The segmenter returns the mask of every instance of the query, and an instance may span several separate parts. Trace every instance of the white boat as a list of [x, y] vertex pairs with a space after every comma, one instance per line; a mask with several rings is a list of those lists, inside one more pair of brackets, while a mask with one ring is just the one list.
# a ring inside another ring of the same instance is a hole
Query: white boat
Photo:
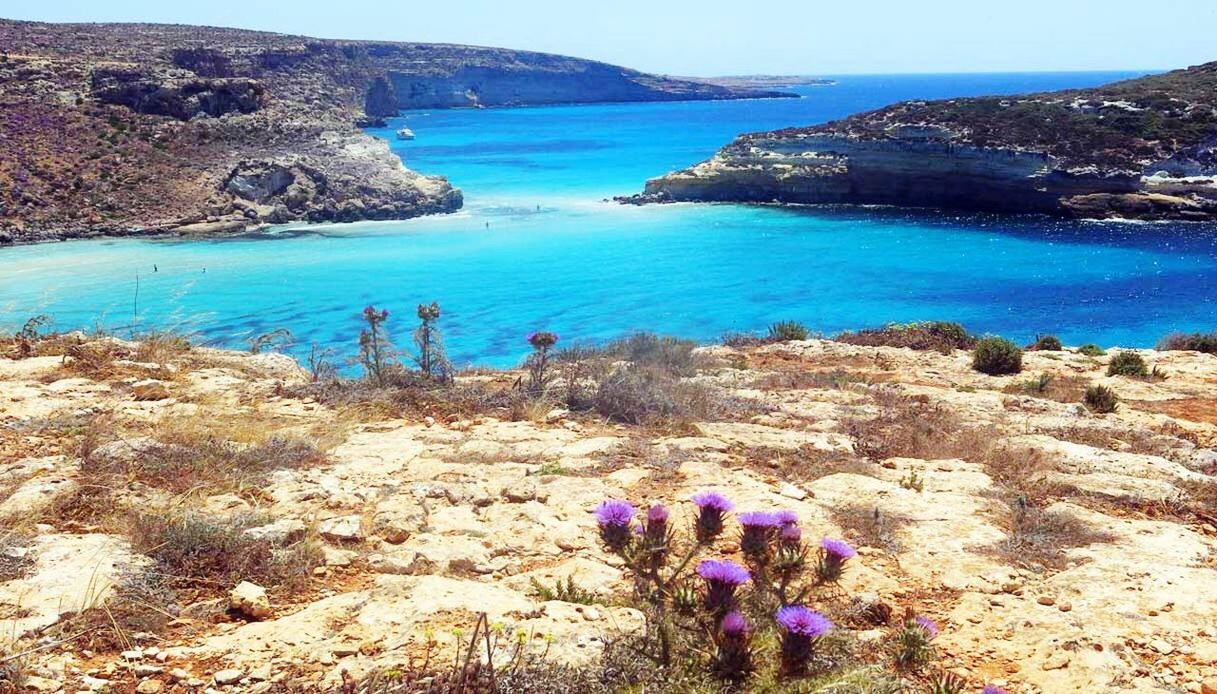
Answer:
[[415, 140], [415, 133], [411, 129], [407, 128], [403, 128], [396, 131], [396, 136], [398, 140]]

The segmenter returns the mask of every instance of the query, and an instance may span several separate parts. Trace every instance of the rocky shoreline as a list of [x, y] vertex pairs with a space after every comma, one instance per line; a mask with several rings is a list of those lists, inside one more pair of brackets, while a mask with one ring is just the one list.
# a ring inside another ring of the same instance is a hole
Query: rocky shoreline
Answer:
[[626, 202], [696, 201], [882, 205], [1046, 214], [1072, 218], [1213, 221], [1217, 215], [1217, 62], [1093, 89], [1018, 96], [908, 102], [818, 126], [743, 135], [704, 163], [648, 181], [643, 194]]
[[0, 244], [98, 236], [189, 233], [236, 233], [294, 221], [327, 222], [400, 219], [459, 210], [463, 196], [443, 178], [410, 172], [387, 145], [359, 129], [404, 109], [587, 102], [754, 98], [789, 95], [668, 78], [586, 60], [521, 51], [448, 45], [336, 41], [251, 31], [174, 25], [52, 24], [0, 20]]

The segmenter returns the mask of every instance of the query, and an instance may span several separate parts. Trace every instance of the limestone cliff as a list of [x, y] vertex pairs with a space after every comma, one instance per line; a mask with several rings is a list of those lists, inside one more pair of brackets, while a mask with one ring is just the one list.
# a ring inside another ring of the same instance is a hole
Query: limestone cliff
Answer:
[[228, 232], [268, 223], [402, 218], [460, 208], [462, 195], [445, 180], [409, 172], [384, 143], [360, 132], [356, 124], [395, 114], [398, 108], [602, 101], [739, 98], [776, 95], [654, 76], [590, 61], [510, 50], [446, 45], [336, 41], [250, 31], [177, 25], [49, 24], [0, 20], [0, 242], [174, 230]]
[[871, 204], [1045, 213], [1063, 216], [1217, 220], [1217, 62], [1201, 66], [1091, 89], [1018, 96], [907, 102], [819, 126], [743, 135], [706, 162], [650, 181], [641, 199], [826, 204]]

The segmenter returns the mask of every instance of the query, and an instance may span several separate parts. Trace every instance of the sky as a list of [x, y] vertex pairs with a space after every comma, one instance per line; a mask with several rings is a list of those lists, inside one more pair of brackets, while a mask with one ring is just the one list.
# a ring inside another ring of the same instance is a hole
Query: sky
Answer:
[[2, 0], [0, 17], [45, 21], [144, 21], [239, 27], [331, 38], [464, 43], [543, 51], [596, 59], [648, 71], [677, 75], [800, 74], [1107, 70], [1176, 68], [1217, 59], [1217, 0], [820, 0], [614, 0], [591, 2], [584, 0], [346, 0], [328, 1], [208, 0], [204, 2], [167, 2], [163, 0]]

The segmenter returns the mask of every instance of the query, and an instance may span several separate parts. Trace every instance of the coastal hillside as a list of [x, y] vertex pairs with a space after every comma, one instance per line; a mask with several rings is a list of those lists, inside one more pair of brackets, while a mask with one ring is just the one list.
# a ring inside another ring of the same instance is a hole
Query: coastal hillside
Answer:
[[702, 164], [649, 181], [641, 200], [662, 200], [869, 204], [1043, 213], [1073, 217], [1207, 220], [1217, 218], [1217, 62], [1094, 88], [1013, 96], [906, 102], [817, 126], [743, 135]]
[[[534, 333], [526, 372], [406, 370], [364, 350], [366, 378], [341, 379], [316, 358], [305, 369], [283, 355], [210, 350], [164, 334], [138, 342], [77, 334], [41, 335], [34, 323], [0, 345], [0, 691], [271, 692], [716, 692], [720, 691], [803, 692], [999, 692], [1217, 692], [1217, 389], [1217, 357], [1196, 351], [1065, 349], [1048, 337], [1021, 356], [943, 324], [900, 326], [811, 341], [789, 326], [768, 338], [697, 349], [690, 342], [637, 335], [604, 348], [555, 353], [556, 334]], [[713, 609], [736, 605], [740, 632], [710, 639]], [[1212, 335], [1164, 342], [1164, 348], [1214, 350]], [[815, 633], [814, 652], [778, 646]], [[369, 324], [384, 328], [389, 315], [368, 307]], [[773, 611], [796, 600], [805, 605], [785, 615]]]
[[231, 232], [266, 223], [402, 218], [460, 208], [462, 195], [441, 177], [421, 176], [404, 168], [386, 144], [360, 132], [356, 124], [394, 115], [399, 108], [513, 105], [570, 102], [746, 98], [777, 93], [676, 80], [585, 60], [513, 50], [447, 45], [337, 41], [222, 28], [140, 24], [50, 24], [0, 20], [0, 242], [162, 231]]

